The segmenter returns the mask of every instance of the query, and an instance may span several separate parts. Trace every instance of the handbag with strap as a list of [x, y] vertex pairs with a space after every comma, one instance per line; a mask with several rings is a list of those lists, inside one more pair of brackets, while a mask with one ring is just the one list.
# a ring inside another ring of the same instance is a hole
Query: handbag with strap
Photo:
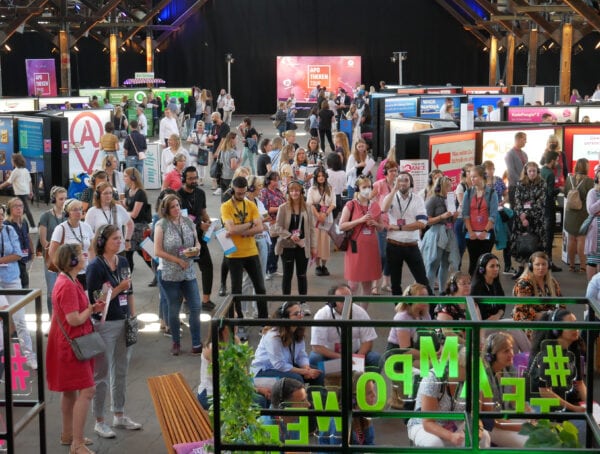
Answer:
[[77, 359], [81, 361], [85, 361], [105, 352], [106, 348], [105, 342], [98, 332], [94, 331], [91, 333], [75, 338], [70, 338], [67, 334], [62, 324], [57, 317], [57, 321], [65, 337], [69, 343]]
[[128, 136], [130, 140], [133, 145], [136, 152], [137, 156], [139, 160], [143, 160], [146, 158], [146, 154], [144, 151], [140, 152], [139, 152], [135, 143], [133, 139], [130, 134]]
[[522, 234], [516, 238], [515, 245], [517, 253], [519, 257], [529, 258], [533, 253], [540, 250], [540, 241], [539, 237], [535, 234], [528, 231]]
[[136, 344], [138, 340], [138, 336], [139, 326], [137, 316], [129, 317], [125, 320], [125, 335], [126, 347]]

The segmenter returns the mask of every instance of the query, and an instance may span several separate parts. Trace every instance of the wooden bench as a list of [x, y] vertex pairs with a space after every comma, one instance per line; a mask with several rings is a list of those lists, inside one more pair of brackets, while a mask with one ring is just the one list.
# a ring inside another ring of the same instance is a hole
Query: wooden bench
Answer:
[[174, 444], [208, 440], [213, 438], [213, 432], [208, 415], [200, 405], [195, 394], [190, 388], [180, 372], [171, 374], [151, 377], [147, 380], [149, 388], [168, 453], [175, 454]]

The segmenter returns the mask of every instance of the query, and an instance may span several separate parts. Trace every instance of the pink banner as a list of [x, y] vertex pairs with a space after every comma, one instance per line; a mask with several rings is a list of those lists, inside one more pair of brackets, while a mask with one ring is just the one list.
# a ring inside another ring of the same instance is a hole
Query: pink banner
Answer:
[[522, 106], [508, 107], [508, 121], [515, 122], [528, 122], [539, 123], [543, 122], [542, 116], [548, 113], [551, 117], [551, 122], [565, 123], [569, 121], [574, 122], [576, 121], [577, 108], [564, 106], [550, 107]]
[[277, 99], [288, 99], [293, 92], [297, 101], [308, 101], [317, 86], [325, 87], [329, 91], [337, 92], [338, 88], [343, 88], [351, 95], [356, 82], [361, 82], [361, 56], [327, 56], [323, 57], [297, 56], [277, 57]]
[[57, 86], [55, 66], [55, 59], [26, 59], [26, 72], [27, 76], [28, 92], [30, 96], [37, 96], [41, 97], [50, 96], [57, 96]]

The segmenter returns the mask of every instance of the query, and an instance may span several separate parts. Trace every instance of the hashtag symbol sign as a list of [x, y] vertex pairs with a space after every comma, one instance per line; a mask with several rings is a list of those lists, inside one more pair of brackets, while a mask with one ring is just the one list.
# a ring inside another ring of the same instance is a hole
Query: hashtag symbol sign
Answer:
[[[12, 389], [26, 391], [27, 389], [26, 379], [30, 376], [30, 372], [22, 366], [27, 362], [27, 358], [21, 354], [20, 347], [19, 343], [14, 343], [14, 353], [11, 358], [12, 376]], [[1, 361], [3, 364], [4, 360], [4, 356], [2, 356]]]
[[543, 358], [543, 362], [547, 364], [545, 371], [545, 375], [549, 376], [551, 380], [551, 387], [567, 387], [567, 379], [572, 371], [568, 368], [569, 358], [563, 355], [563, 351], [561, 345], [547, 345], [547, 355]]

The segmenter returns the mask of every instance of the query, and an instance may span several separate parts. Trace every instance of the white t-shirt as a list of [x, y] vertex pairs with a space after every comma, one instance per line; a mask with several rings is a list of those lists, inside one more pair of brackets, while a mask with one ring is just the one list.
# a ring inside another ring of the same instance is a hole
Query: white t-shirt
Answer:
[[163, 177], [169, 172], [175, 168], [173, 164], [173, 159], [176, 153], [183, 153], [186, 157], [186, 167], [190, 166], [191, 162], [189, 152], [185, 148], [181, 147], [177, 150], [173, 150], [169, 147], [163, 150], [161, 156], [161, 169]]
[[[102, 226], [108, 224], [114, 224], [118, 226], [124, 234], [123, 228], [130, 219], [129, 215], [123, 206], [116, 204], [115, 209], [105, 210], [94, 206], [89, 209], [86, 215], [86, 222], [92, 229], [94, 233]], [[123, 251], [125, 248], [124, 235], [123, 236], [123, 240], [119, 252]]]
[[172, 117], [170, 118], [165, 117], [160, 120], [159, 127], [159, 139], [161, 144], [173, 134], [179, 135], [179, 131], [176, 119]]
[[29, 171], [25, 168], [15, 168], [11, 173], [8, 180], [13, 187], [15, 195], [30, 195], [30, 189], [31, 177]]
[[[85, 261], [85, 265], [80, 274], [83, 274], [87, 268], [89, 260], [89, 250], [94, 233], [91, 227], [86, 222], [80, 221], [78, 226], [74, 228], [69, 225], [67, 220], [56, 227], [52, 235], [51, 240], [60, 244], [80, 244], [81, 246]], [[63, 231], [64, 233], [64, 241], [62, 241], [63, 237]]]
[[[337, 327], [333, 326], [315, 326], [311, 328], [311, 345], [320, 345], [331, 350], [336, 350], [336, 344], [341, 343], [340, 334]], [[360, 348], [361, 344], [371, 341], [377, 338], [376, 330], [372, 327], [357, 327], [352, 329], [352, 351], [357, 352]], [[337, 313], [334, 309], [327, 305], [317, 311], [313, 320], [324, 320], [341, 319], [341, 314]], [[356, 304], [352, 304], [352, 314], [351, 318], [354, 320], [370, 320], [368, 313], [361, 307]]]

